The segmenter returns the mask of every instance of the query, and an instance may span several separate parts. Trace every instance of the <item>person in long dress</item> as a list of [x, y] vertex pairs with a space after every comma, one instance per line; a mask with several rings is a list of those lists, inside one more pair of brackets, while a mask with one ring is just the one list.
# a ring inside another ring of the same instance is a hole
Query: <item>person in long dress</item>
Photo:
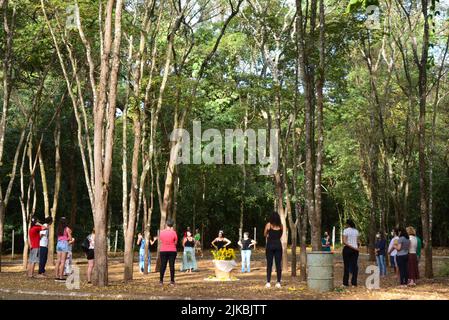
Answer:
[[191, 232], [187, 230], [186, 235], [186, 236], [183, 240], [183, 247], [184, 247], [182, 264], [181, 269], [181, 271], [185, 271], [187, 273], [197, 270], [197, 264], [195, 254], [195, 240], [192, 236]]

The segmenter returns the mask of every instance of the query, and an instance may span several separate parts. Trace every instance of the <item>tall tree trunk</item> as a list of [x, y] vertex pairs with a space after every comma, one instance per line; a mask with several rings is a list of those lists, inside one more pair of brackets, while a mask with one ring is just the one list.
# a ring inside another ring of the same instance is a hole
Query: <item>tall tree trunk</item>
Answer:
[[78, 176], [75, 164], [75, 158], [77, 154], [76, 149], [77, 151], [76, 142], [76, 122], [73, 114], [71, 125], [72, 134], [70, 135], [71, 139], [71, 144], [69, 158], [67, 165], [68, 166], [69, 180], [68, 186], [70, 194], [70, 224], [72, 227], [76, 224], [78, 204], [78, 187], [77, 189]]
[[133, 122], [134, 134], [134, 141], [131, 171], [131, 189], [129, 203], [129, 216], [126, 234], [125, 243], [124, 262], [125, 266], [124, 273], [124, 281], [132, 280], [133, 276], [133, 267], [134, 253], [133, 249], [134, 233], [136, 225], [137, 208], [139, 189], [138, 191], [139, 175], [139, 158], [141, 146], [141, 122], [139, 115], [135, 113]]
[[[39, 158], [42, 139], [41, 139], [38, 145], [35, 157], [33, 158], [33, 145], [32, 128], [28, 136], [27, 141], [24, 147], [23, 152], [20, 170], [21, 192], [20, 199], [19, 197], [22, 214], [22, 223], [24, 247], [23, 250], [23, 269], [26, 270], [27, 266], [29, 243], [28, 231], [30, 226], [30, 219], [34, 213], [36, 201], [35, 171]], [[26, 159], [28, 157], [28, 168], [29, 180], [26, 192], [25, 190], [25, 174], [24, 170]], [[30, 207], [30, 202], [32, 198], [33, 193], [33, 200], [32, 207]]]
[[[241, 167], [242, 171], [242, 188], [240, 204], [240, 211], [239, 232], [239, 239], [243, 239], [243, 235], [244, 215], [245, 206], [246, 188], [246, 182], [247, 176], [245, 163], [244, 165], [243, 163]], [[245, 108], [244, 125], [244, 132], [246, 132], [248, 123], [248, 110], [249, 109]], [[239, 97], [239, 101], [241, 101], [241, 97]], [[195, 225], [192, 227], [195, 228]]]
[[[315, 87], [315, 67], [310, 61], [311, 51], [314, 47], [315, 43], [313, 40], [315, 35], [317, 4], [317, 0], [312, 0], [310, 4], [310, 28], [309, 32], [310, 38], [306, 38], [307, 33], [304, 27], [308, 18], [307, 16], [303, 16], [301, 0], [296, 0], [297, 16], [297, 24], [299, 36], [298, 47], [298, 53], [300, 56], [300, 62], [302, 81], [304, 88], [305, 123], [305, 205], [311, 229], [311, 233], [312, 251], [321, 250], [321, 193], [316, 200], [315, 195], [315, 191], [321, 192], [320, 188], [321, 186], [321, 168], [316, 173], [315, 168], [315, 160], [321, 160], [314, 157], [315, 152], [317, 157], [322, 157], [322, 144], [319, 132], [318, 135], [318, 141], [321, 145], [315, 150], [315, 142], [314, 138], [315, 130], [314, 122], [315, 110], [315, 93], [320, 96], [317, 102], [321, 104], [318, 109], [322, 108], [322, 88], [324, 84], [324, 69], [322, 67], [323, 62], [321, 57], [324, 43], [324, 35], [320, 35], [320, 72], [316, 88]], [[318, 111], [318, 127], [322, 124], [322, 109]], [[322, 26], [321, 21], [321, 8], [320, 11], [320, 28], [324, 29], [324, 19]], [[320, 181], [314, 181], [317, 177]], [[305, 11], [309, 13], [309, 8]], [[318, 208], [314, 207], [319, 204]], [[320, 168], [321, 164], [317, 164]]]
[[[429, 230], [432, 231], [433, 221], [433, 162], [435, 154], [435, 143], [437, 115], [437, 111], [439, 106], [440, 100], [440, 84], [442, 76], [449, 47], [449, 35], [447, 38], [444, 52], [440, 68], [439, 69], [435, 92], [435, 96], [433, 104], [432, 122], [431, 129], [431, 134], [428, 153], [429, 155], [429, 206]], [[440, 246], [443, 246], [445, 242], [440, 240]]]
[[[378, 146], [371, 141], [369, 147], [369, 173], [370, 177], [369, 181], [370, 195], [370, 214], [369, 218], [368, 239], [369, 261], [375, 261], [375, 255], [376, 227], [376, 219], [378, 211], [378, 176], [377, 172], [378, 168]], [[372, 126], [374, 126], [374, 119], [371, 119]]]
[[[95, 256], [94, 283], [98, 286], [108, 286], [108, 280], [107, 235], [107, 220], [108, 198], [110, 179], [112, 167], [112, 156], [115, 124], [116, 102], [118, 75], [120, 63], [120, 58], [119, 54], [121, 39], [122, 0], [108, 0], [106, 8], [106, 15], [104, 32], [103, 37], [103, 53], [101, 58], [100, 77], [98, 91], [98, 99], [97, 103], [94, 107], [94, 174], [95, 178], [94, 189], [94, 211], [93, 213], [96, 236], [95, 241]], [[112, 38], [112, 26], [114, 2], [115, 6], [114, 38]], [[104, 129], [104, 123], [106, 119], [108, 126]], [[112, 60], [110, 64], [110, 56]]]
[[[300, 250], [300, 280], [304, 282], [307, 278], [307, 223], [306, 210], [303, 209], [301, 204], [299, 190], [297, 182], [299, 163], [301, 163], [301, 153], [298, 154], [298, 141], [301, 136], [302, 128], [297, 127], [296, 122], [299, 112], [299, 88], [301, 76], [302, 64], [301, 46], [299, 41], [303, 41], [301, 32], [302, 28], [302, 12], [297, 18], [295, 22], [296, 29], [295, 38], [296, 42], [295, 71], [295, 100], [294, 104], [295, 110], [294, 126], [292, 132], [293, 154], [293, 179], [292, 181], [293, 191], [295, 198], [295, 212], [296, 218], [295, 225], [299, 234]], [[301, 1], [296, 1], [296, 10], [302, 10], [301, 5]], [[299, 137], [297, 140], [297, 133]]]
[[[278, 167], [274, 175], [275, 190], [276, 196], [277, 210], [284, 228], [281, 239], [282, 247], [283, 251], [282, 258], [282, 264], [284, 268], [288, 268], [288, 230], [287, 219], [288, 213], [287, 209], [284, 205], [284, 182], [288, 178], [282, 175], [284, 156], [282, 150], [285, 149], [281, 146], [280, 158], [283, 158], [279, 162]], [[281, 126], [281, 110], [280, 83], [275, 75], [275, 84], [276, 88], [275, 99], [275, 114], [274, 129], [276, 129], [280, 140], [282, 145]], [[270, 117], [268, 117], [268, 126], [270, 129], [271, 125]]]
[[244, 214], [245, 206], [246, 178], [246, 169], [245, 164], [242, 164], [241, 169], [242, 167], [242, 174], [243, 178], [242, 183], [242, 190], [240, 204], [240, 210], [239, 229], [239, 239], [243, 239]]
[[[231, 12], [224, 22], [219, 34], [212, 49], [204, 59], [199, 68], [198, 74], [193, 85], [192, 94], [188, 97], [187, 106], [182, 112], [179, 121], [175, 121], [173, 129], [183, 128], [189, 109], [193, 103], [194, 96], [195, 98], [200, 81], [203, 77], [206, 69], [209, 63], [214, 56], [222, 39], [229, 24], [239, 11], [243, 0], [238, 0], [237, 5], [230, 2], [231, 6]], [[175, 169], [180, 147], [180, 143], [182, 136], [180, 130], [177, 130], [173, 140], [176, 143], [171, 143], [170, 152], [170, 156], [166, 171], [165, 185], [163, 195], [163, 202], [161, 208], [161, 212], [160, 229], [162, 230], [165, 226], [167, 217], [170, 213], [168, 212], [170, 203], [171, 203], [173, 195], [173, 189]], [[180, 23], [180, 17], [178, 17], [175, 24], [176, 25]], [[158, 101], [158, 109], [160, 109], [160, 105]], [[171, 47], [170, 49], [170, 55], [171, 53]]]
[[[9, 0], [4, 0], [1, 4], [4, 34], [4, 54], [2, 66], [3, 80], [3, 107], [0, 122], [0, 169], [3, 164], [3, 157], [7, 120], [7, 115], [9, 107], [12, 83], [12, 66], [11, 68], [13, 49], [13, 43], [15, 22], [16, 10], [16, 5], [13, 3], [12, 10], [11, 19], [8, 23], [8, 9]], [[3, 250], [3, 242], [4, 228], [5, 214], [7, 205], [6, 196], [3, 195], [3, 191], [0, 190], [0, 273], [2, 263], [1, 259]], [[0, 176], [0, 184], [2, 183], [3, 177]], [[12, 175], [10, 181], [14, 180]]]
[[318, 251], [321, 249], [321, 231], [322, 209], [322, 186], [321, 188], [324, 151], [324, 121], [323, 117], [324, 101], [323, 92], [325, 77], [325, 15], [324, 0], [319, 0], [319, 62], [317, 82], [316, 88], [317, 92], [317, 110], [316, 114], [317, 118], [317, 140], [315, 170], [314, 202], [314, 223], [312, 227], [312, 249]]
[[[61, 103], [57, 111], [56, 118], [56, 125], [54, 133], [55, 153], [55, 175], [54, 190], [52, 208], [51, 206], [50, 214], [54, 222], [56, 220], [56, 216], [58, 211], [58, 207], [61, 184], [62, 168], [60, 151], [61, 129], [60, 112], [60, 108], [66, 96], [62, 96]], [[55, 246], [54, 227], [55, 223], [51, 223], [49, 230], [49, 242], [48, 259], [53, 266], [54, 263], [54, 250]]]
[[420, 197], [420, 207], [423, 235], [425, 258], [425, 274], [427, 278], [433, 278], [432, 254], [432, 231], [430, 227], [428, 183], [428, 177], [426, 155], [426, 115], [427, 93], [427, 70], [429, 43], [429, 29], [428, 0], [421, 0], [421, 8], [424, 19], [423, 42], [420, 62], [416, 61], [419, 69], [418, 87], [419, 99], [419, 124], [418, 128], [419, 138], [419, 175]]

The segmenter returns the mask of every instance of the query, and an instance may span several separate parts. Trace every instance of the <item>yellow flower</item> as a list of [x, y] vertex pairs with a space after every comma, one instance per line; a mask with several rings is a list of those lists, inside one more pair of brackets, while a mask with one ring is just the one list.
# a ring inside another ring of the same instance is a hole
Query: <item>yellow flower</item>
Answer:
[[223, 248], [219, 250], [217, 250], [211, 251], [213, 256], [214, 260], [234, 260], [235, 258], [235, 252], [233, 249], [229, 248], [230, 249]]

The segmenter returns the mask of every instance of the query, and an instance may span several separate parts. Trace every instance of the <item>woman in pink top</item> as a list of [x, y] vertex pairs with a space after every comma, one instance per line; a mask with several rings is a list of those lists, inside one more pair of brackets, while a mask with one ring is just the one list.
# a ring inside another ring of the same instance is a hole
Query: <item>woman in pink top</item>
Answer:
[[55, 268], [56, 276], [55, 281], [66, 281], [63, 277], [65, 263], [69, 249], [69, 243], [72, 239], [72, 230], [68, 227], [68, 223], [65, 217], [62, 217], [59, 222], [57, 229], [57, 245], [56, 249], [57, 253], [57, 260]]
[[170, 285], [174, 285], [175, 281], [175, 261], [177, 253], [177, 249], [176, 246], [178, 239], [176, 232], [173, 229], [173, 222], [170, 218], [166, 223], [166, 229], [160, 232], [159, 240], [160, 242], [160, 256], [161, 260], [160, 277], [160, 284], [163, 285], [163, 280], [167, 265], [167, 261], [169, 264], [170, 272], [170, 276], [171, 280]]

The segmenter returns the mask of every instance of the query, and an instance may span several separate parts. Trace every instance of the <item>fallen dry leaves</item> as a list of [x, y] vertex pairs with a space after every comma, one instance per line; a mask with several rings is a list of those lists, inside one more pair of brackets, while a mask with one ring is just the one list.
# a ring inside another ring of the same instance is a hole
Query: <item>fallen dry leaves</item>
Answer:
[[[179, 273], [180, 261], [177, 260], [176, 287], [159, 286], [159, 275], [153, 272], [148, 275], [139, 274], [136, 262], [133, 281], [126, 282], [122, 280], [123, 266], [119, 258], [111, 258], [109, 271], [110, 285], [105, 288], [100, 288], [87, 284], [85, 272], [87, 267], [83, 259], [76, 259], [79, 263], [81, 274], [81, 285], [80, 290], [68, 290], [63, 283], [58, 283], [53, 280], [53, 267], [48, 267], [48, 279], [28, 279], [19, 264], [4, 266], [0, 275], [0, 299], [133, 299], [261, 299], [322, 299], [327, 300], [344, 299], [362, 300], [419, 299], [449, 299], [449, 278], [438, 278], [431, 280], [421, 279], [418, 286], [411, 288], [402, 288], [398, 286], [396, 277], [391, 274], [381, 279], [381, 290], [368, 290], [364, 285], [367, 276], [364, 271], [369, 262], [362, 256], [359, 262], [360, 270], [358, 287], [341, 288], [342, 268], [341, 258], [337, 253], [334, 274], [335, 291], [327, 293], [318, 293], [308, 290], [305, 282], [301, 282], [291, 277], [288, 272], [283, 271], [283, 287], [279, 289], [273, 287], [269, 289], [264, 288], [265, 282], [265, 263], [263, 251], [253, 254], [252, 273], [241, 273], [238, 266], [233, 272], [233, 276], [237, 277], [240, 281], [224, 282], [218, 282], [204, 281], [204, 279], [214, 274], [210, 256], [198, 261], [200, 271], [192, 273]], [[275, 273], [271, 281], [275, 281]], [[154, 272], [154, 263], [151, 268]]]

